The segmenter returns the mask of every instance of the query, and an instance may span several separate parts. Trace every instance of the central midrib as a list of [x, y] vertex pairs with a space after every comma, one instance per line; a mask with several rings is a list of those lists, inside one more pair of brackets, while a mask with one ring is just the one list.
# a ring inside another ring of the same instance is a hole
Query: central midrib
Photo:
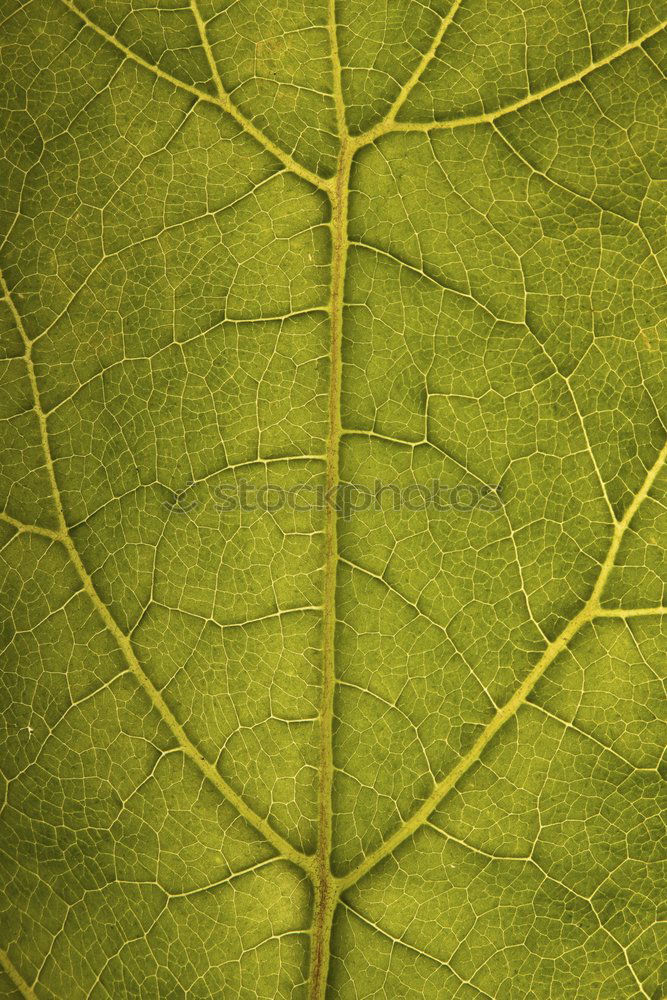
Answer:
[[[333, 731], [335, 676], [336, 584], [339, 558], [337, 531], [337, 490], [340, 480], [339, 465], [342, 434], [341, 403], [343, 359], [342, 352], [344, 295], [348, 250], [348, 212], [351, 166], [355, 154], [370, 142], [368, 134], [343, 137], [336, 175], [324, 186], [331, 203], [331, 235], [332, 241], [330, 309], [330, 370], [326, 459], [325, 539], [322, 684], [320, 728], [318, 803], [318, 840], [313, 866], [302, 866], [312, 876], [314, 903], [311, 937], [308, 1000], [326, 1000], [332, 924], [339, 897], [414, 832], [481, 754], [487, 744], [524, 702], [543, 673], [583, 627], [604, 612], [600, 600], [625, 532], [667, 459], [666, 442], [621, 521], [615, 522], [612, 540], [589, 600], [548, 646], [514, 696], [501, 708], [470, 750], [408, 821], [345, 877], [336, 877], [331, 870], [334, 765], [333, 756]], [[648, 614], [660, 609], [643, 609]]]
[[[320, 717], [320, 760], [318, 802], [318, 839], [314, 865], [281, 837], [278, 843], [268, 821], [254, 816], [212, 768], [205, 770], [207, 778], [290, 860], [301, 867], [313, 880], [315, 897], [310, 952], [309, 1000], [324, 1000], [326, 994], [332, 922], [339, 896], [401, 843], [423, 820], [422, 814], [432, 807], [430, 800], [398, 831], [345, 878], [338, 879], [331, 873], [333, 757], [333, 723], [335, 671], [336, 587], [338, 561], [336, 491], [339, 481], [339, 456], [342, 431], [341, 410], [343, 305], [348, 246], [347, 231], [350, 169], [354, 153], [386, 133], [462, 126], [475, 122], [488, 122], [578, 80], [600, 66], [637, 47], [665, 26], [661, 25], [574, 76], [541, 93], [527, 96], [516, 104], [488, 115], [436, 123], [396, 123], [396, 113], [435, 52], [435, 42], [397, 98], [389, 115], [365, 133], [342, 141], [335, 177], [324, 180], [294, 160], [241, 115], [224, 91], [217, 99], [157, 69], [92, 22], [68, 0], [63, 0], [88, 26], [138, 64], [201, 100], [218, 104], [282, 164], [329, 196], [332, 208], [331, 223], [332, 242], [330, 308], [330, 374], [326, 468], [325, 542], [322, 691]], [[553, 644], [564, 648], [581, 626], [602, 612], [597, 601], [610, 570], [624, 532], [667, 457], [666, 445], [622, 522], [617, 526], [615, 537], [591, 599]], [[102, 618], [127, 655], [134, 659], [129, 638], [124, 636], [100, 600], [70, 540], [63, 517], [61, 530], [53, 534], [65, 545]], [[439, 801], [466, 770], [510, 714], [505, 712], [502, 722], [492, 723], [478, 749], [463, 759], [437, 791]], [[153, 689], [137, 662], [134, 672], [174, 731], [184, 732], [164, 704], [156, 702]], [[340, 133], [347, 134], [340, 82], [340, 64], [336, 49], [334, 60], [337, 82], [334, 94]], [[524, 684], [513, 701], [522, 702], [535, 681], [554, 657], [548, 649], [531, 675], [531, 683]], [[35, 996], [4, 954], [0, 955], [23, 996]], [[189, 744], [185, 751], [204, 770], [204, 760]], [[332, 22], [332, 45], [335, 41], [335, 26]], [[638, 613], [654, 613], [655, 609], [643, 609]], [[446, 22], [451, 22], [457, 2]], [[51, 462], [47, 444], [47, 465]], [[55, 478], [52, 485], [58, 496]]]
[[336, 585], [338, 558], [336, 491], [339, 483], [339, 458], [342, 427], [341, 414], [343, 304], [348, 242], [347, 225], [350, 169], [354, 149], [350, 141], [342, 141], [336, 176], [330, 190], [331, 211], [332, 264], [330, 303], [330, 374], [328, 408], [328, 433], [326, 457], [325, 547], [324, 584], [322, 689], [320, 719], [320, 757], [318, 799], [318, 842], [314, 880], [315, 900], [312, 934], [309, 985], [309, 1000], [322, 1000], [326, 993], [331, 925], [338, 895], [337, 882], [332, 875], [330, 865], [332, 832], [333, 724], [335, 676]]

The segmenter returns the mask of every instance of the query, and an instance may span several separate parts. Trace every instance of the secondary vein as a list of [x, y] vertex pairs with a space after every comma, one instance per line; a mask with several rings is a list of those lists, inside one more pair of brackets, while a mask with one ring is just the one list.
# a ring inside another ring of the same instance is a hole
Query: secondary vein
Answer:
[[5, 950], [0, 949], [0, 964], [14, 985], [25, 1000], [36, 1000], [36, 995], [31, 987], [16, 968]]
[[388, 117], [363, 134], [364, 142], [369, 143], [384, 135], [399, 132], [428, 132], [441, 129], [452, 129], [458, 127], [492, 122], [504, 116], [537, 102], [574, 84], [581, 81], [596, 70], [610, 64], [630, 51], [640, 48], [649, 40], [665, 28], [667, 21], [664, 21], [625, 45], [602, 58], [589, 64], [580, 71], [541, 90], [527, 95], [508, 105], [491, 112], [429, 122], [398, 122]]
[[[70, 0], [60, 1], [88, 27], [120, 51], [124, 56], [175, 87], [183, 90], [200, 100], [218, 106], [233, 118], [241, 128], [292, 172], [319, 189], [329, 190], [332, 182], [310, 170], [274, 142], [238, 109], [223, 86], [216, 66], [214, 74], [210, 45], [205, 45], [205, 52], [213, 73], [217, 91], [216, 95], [209, 93], [174, 76], [139, 55], [91, 19]], [[204, 27], [200, 17], [197, 23]]]
[[4, 276], [0, 271], [0, 286], [25, 348], [24, 356], [33, 398], [34, 410], [38, 421], [41, 444], [58, 524], [58, 539], [65, 549], [72, 564], [91, 603], [109, 632], [113, 637], [131, 672], [171, 732], [182, 751], [230, 804], [283, 856], [307, 871], [312, 870], [312, 859], [296, 848], [271, 827], [268, 820], [258, 815], [224, 779], [213, 764], [200, 753], [191, 741], [158, 690], [140, 665], [129, 637], [122, 631], [106, 604], [101, 599], [72, 539], [65, 516], [60, 492], [56, 478], [48, 431], [46, 414], [43, 409], [32, 357], [32, 344], [9, 290]]
[[600, 606], [600, 599], [613, 568], [624, 536], [632, 520], [649, 493], [667, 459], [667, 441], [648, 471], [642, 484], [620, 521], [615, 524], [611, 542], [588, 601], [553, 641], [548, 644], [540, 658], [509, 700], [498, 711], [467, 752], [409, 819], [372, 852], [352, 872], [338, 881], [341, 892], [353, 885], [426, 823], [430, 816], [461, 779], [480, 758], [487, 745], [505, 724], [514, 717], [549, 666], [566, 648], [582, 627], [606, 613]]
[[391, 126], [395, 122], [396, 116], [423, 75], [428, 66], [436, 55], [438, 49], [461, 4], [462, 0], [455, 0], [446, 16], [442, 18], [441, 24], [429, 48], [423, 55], [417, 66], [409, 78], [400, 90], [389, 111], [381, 123], [381, 126]]

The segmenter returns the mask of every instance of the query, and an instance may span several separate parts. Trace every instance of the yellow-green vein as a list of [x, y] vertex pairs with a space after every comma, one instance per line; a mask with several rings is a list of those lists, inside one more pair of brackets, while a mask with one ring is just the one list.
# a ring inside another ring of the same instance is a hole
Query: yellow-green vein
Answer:
[[338, 562], [337, 513], [334, 495], [339, 482], [339, 460], [341, 433], [342, 336], [344, 292], [348, 243], [347, 228], [349, 182], [353, 148], [344, 140], [341, 150], [335, 186], [332, 196], [332, 246], [330, 380], [328, 407], [328, 431], [326, 485], [324, 594], [322, 692], [320, 718], [320, 761], [317, 859], [314, 914], [311, 941], [309, 1000], [322, 1000], [326, 992], [331, 926], [337, 899], [335, 883], [330, 867], [332, 831], [333, 741], [333, 725], [335, 670], [336, 591]]
[[582, 627], [606, 612], [600, 608], [600, 599], [613, 567], [626, 531], [642, 503], [648, 495], [667, 458], [667, 446], [666, 442], [622, 518], [615, 524], [611, 542], [588, 601], [553, 641], [548, 644], [540, 658], [510, 699], [499, 709], [468, 751], [408, 820], [392, 834], [355, 869], [339, 881], [340, 892], [354, 884], [397, 848], [423, 825], [458, 782], [479, 759], [486, 747], [503, 726], [517, 713], [549, 666], [565, 649]]
[[395, 122], [396, 116], [421, 78], [436, 54], [439, 47], [461, 4], [462, 0], [455, 0], [446, 16], [442, 19], [441, 24], [429, 48], [423, 55], [420, 61], [394, 100], [389, 111], [377, 127], [382, 129], [391, 127]]
[[297, 849], [271, 827], [268, 820], [258, 815], [222, 777], [216, 768], [194, 746], [162, 696], [140, 665], [129, 637], [122, 631], [107, 606], [101, 599], [71, 537], [66, 520], [59, 488], [57, 483], [48, 432], [47, 421], [42, 405], [31, 353], [32, 345], [9, 290], [4, 275], [0, 272], [0, 284], [25, 347], [25, 361], [32, 393], [34, 408], [38, 421], [43, 454], [59, 527], [58, 539], [63, 545], [89, 599], [123, 655], [129, 669], [171, 732], [182, 751], [221, 794], [280, 854], [309, 872], [313, 867], [313, 859]]
[[[332, 184], [331, 180], [323, 178], [300, 163], [274, 142], [245, 116], [233, 103], [222, 85], [216, 70], [218, 95], [211, 94], [176, 77], [140, 56], [127, 46], [92, 20], [70, 0], [62, 0], [62, 3], [88, 27], [112, 45], [126, 57], [171, 85], [185, 91], [200, 100], [218, 106], [233, 118], [242, 129], [293, 173], [320, 189], [329, 190]], [[208, 58], [210, 51], [210, 47], [206, 53]]]
[[16, 968], [5, 950], [0, 949], [0, 964], [13, 984], [25, 1000], [37, 1000], [36, 996], [33, 990]]
[[656, 35], [666, 27], [667, 20], [654, 27], [603, 58], [591, 63], [578, 72], [555, 83], [539, 91], [529, 94], [508, 105], [491, 112], [453, 118], [440, 121], [424, 122], [398, 122], [386, 119], [364, 133], [363, 138], [367, 144], [384, 135], [399, 132], [428, 132], [441, 129], [450, 129], [476, 124], [491, 123], [500, 118], [528, 106], [581, 81], [596, 70], [612, 63], [629, 52], [642, 47], [644, 43]]

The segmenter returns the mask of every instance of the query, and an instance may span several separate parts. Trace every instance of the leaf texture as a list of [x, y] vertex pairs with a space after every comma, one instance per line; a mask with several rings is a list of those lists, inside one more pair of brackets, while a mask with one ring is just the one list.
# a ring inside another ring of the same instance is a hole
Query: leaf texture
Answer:
[[[665, 37], [658, 2], [447, 0], [191, 0], [187, 3], [81, 0], [8, 0], [3, 9], [3, 161], [0, 301], [3, 445], [0, 528], [3, 712], [0, 835], [0, 997], [48, 1000], [279, 1000], [627, 1000], [664, 998], [665, 729], [667, 473], [665, 330]], [[470, 503], [419, 503], [433, 486]]]

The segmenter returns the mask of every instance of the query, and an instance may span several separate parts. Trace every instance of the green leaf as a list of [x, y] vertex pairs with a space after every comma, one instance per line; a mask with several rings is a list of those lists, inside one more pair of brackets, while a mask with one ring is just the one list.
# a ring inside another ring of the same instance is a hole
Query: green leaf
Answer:
[[138, 4], [133, 0], [8, 0], [3, 15], [4, 141], [0, 305], [3, 440], [0, 596], [3, 638], [0, 818], [0, 996], [60, 1000], [232, 1000], [619, 1000], [664, 998], [665, 800], [660, 768], [665, 741], [667, 458], [665, 352], [664, 37], [658, 2], [447, 0], [296, 0]]

